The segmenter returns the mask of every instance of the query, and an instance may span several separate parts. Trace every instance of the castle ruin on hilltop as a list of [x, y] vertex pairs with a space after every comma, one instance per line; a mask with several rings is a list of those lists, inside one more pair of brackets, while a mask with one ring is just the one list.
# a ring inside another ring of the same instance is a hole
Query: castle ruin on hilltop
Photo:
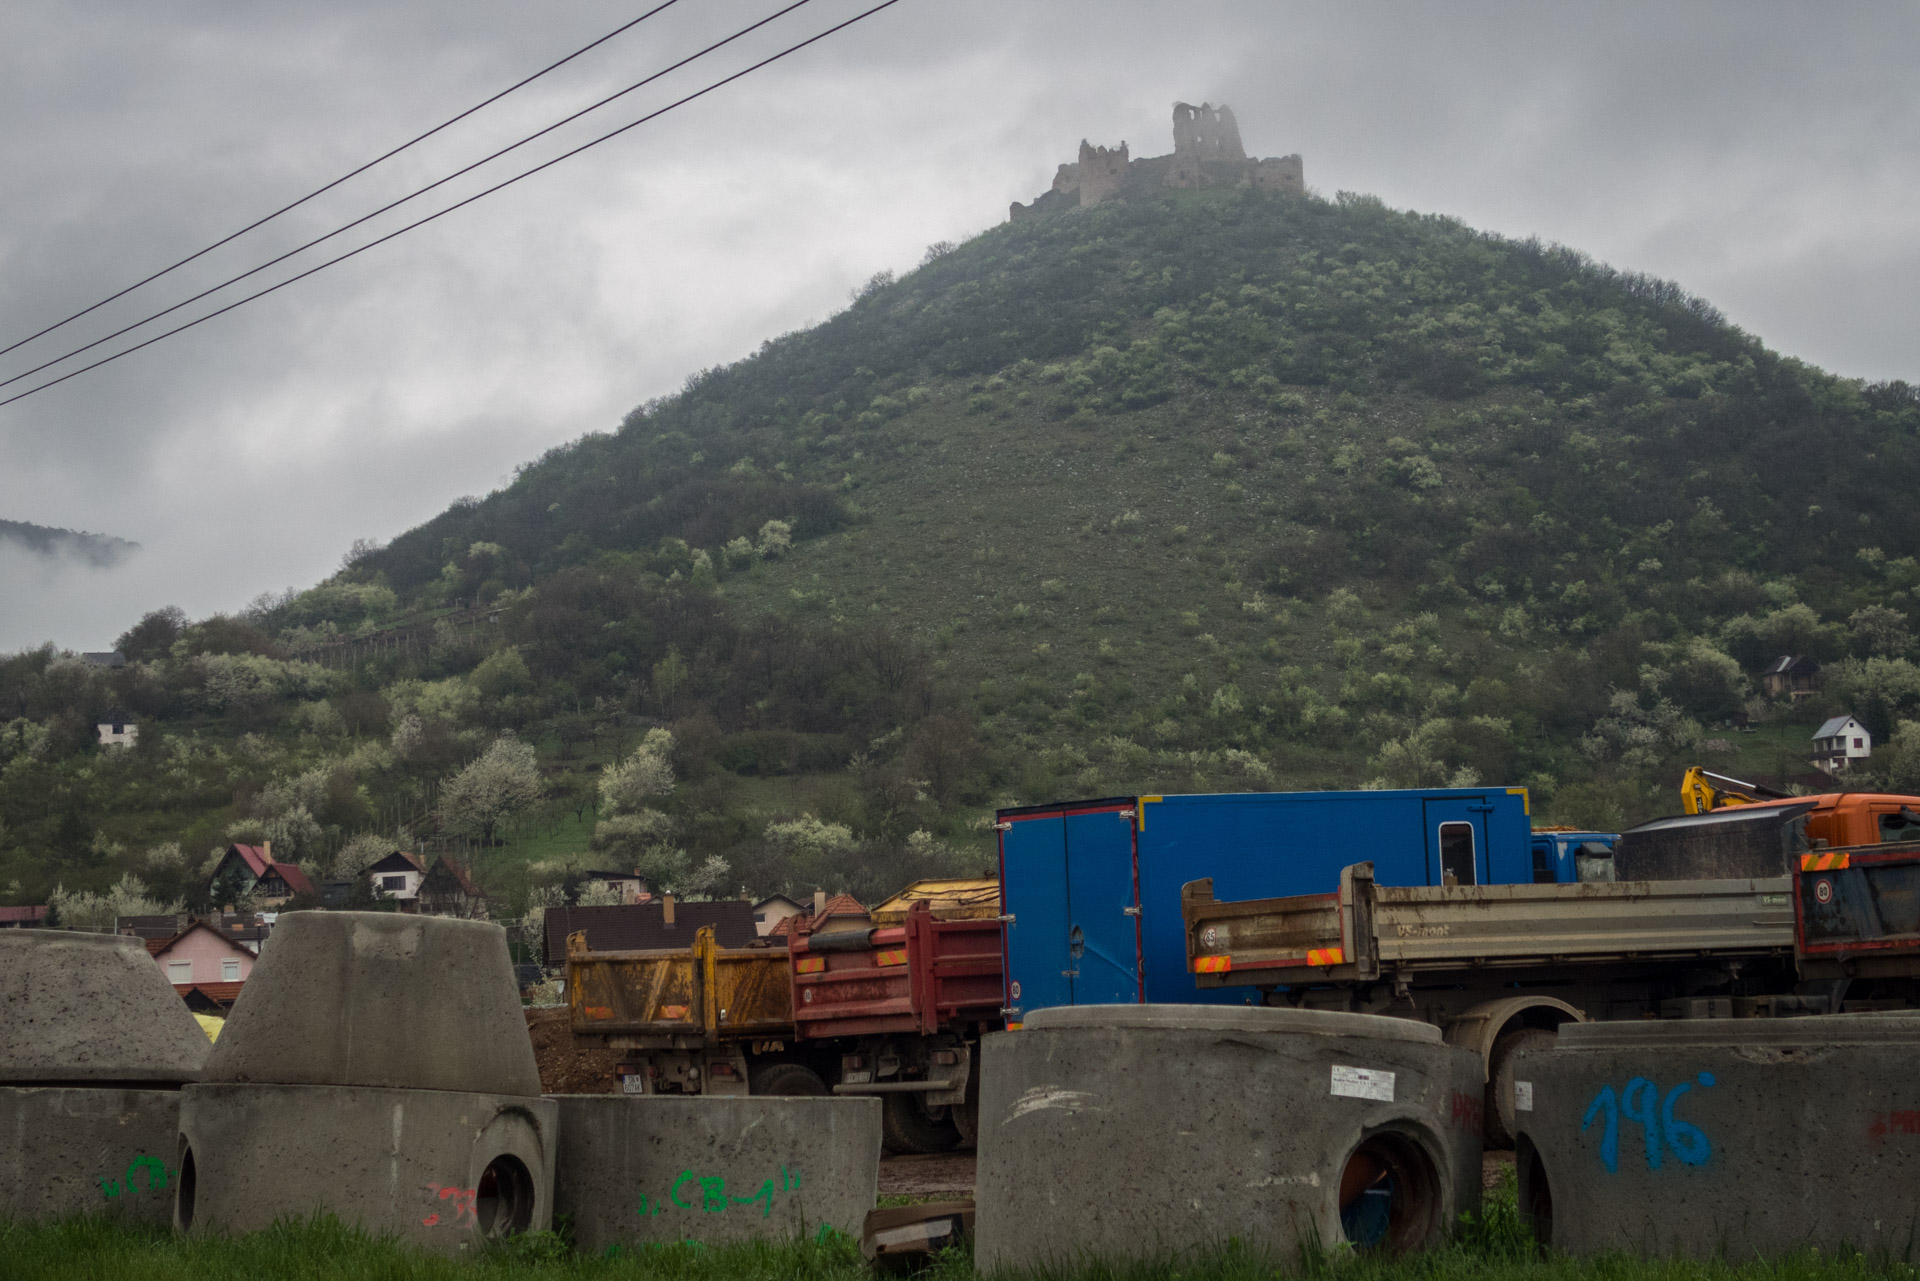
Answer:
[[1175, 103], [1173, 111], [1174, 152], [1170, 155], [1131, 160], [1125, 140], [1114, 150], [1082, 140], [1078, 161], [1060, 164], [1051, 188], [1028, 205], [1012, 202], [1010, 220], [1118, 199], [1143, 198], [1163, 190], [1239, 187], [1304, 194], [1303, 162], [1299, 154], [1254, 160], [1245, 155], [1234, 113], [1225, 105]]

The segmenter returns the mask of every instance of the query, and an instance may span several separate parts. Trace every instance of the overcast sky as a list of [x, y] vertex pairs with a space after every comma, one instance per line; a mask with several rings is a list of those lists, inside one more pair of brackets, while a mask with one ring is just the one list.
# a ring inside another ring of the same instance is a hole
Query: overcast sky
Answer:
[[[1303, 153], [1308, 184], [1575, 246], [1606, 262], [1678, 280], [1775, 348], [1853, 377], [1920, 378], [1920, 8], [1912, 4], [1297, 4], [1192, 0], [905, 0], [861, 25], [578, 158], [234, 314], [0, 411], [0, 517], [112, 533], [145, 545], [124, 568], [101, 572], [0, 551], [0, 651], [40, 642], [100, 649], [145, 610], [175, 602], [197, 616], [326, 576], [355, 537], [387, 538], [505, 480], [514, 466], [784, 332], [827, 317], [875, 270], [913, 267], [928, 243], [976, 234], [1043, 189], [1083, 136], [1152, 156], [1168, 151], [1174, 100], [1232, 104], [1251, 155]], [[211, 0], [7, 0], [0, 26], [0, 347], [212, 241], [637, 15], [642, 0], [340, 0], [237, 5]], [[666, 12], [427, 144], [114, 307], [0, 359], [4, 379], [372, 208], [779, 8], [783, 0], [681, 0]], [[657, 107], [871, 4], [815, 0], [761, 32], [519, 153], [535, 162]], [[479, 188], [478, 175], [420, 203], [423, 213]], [[348, 248], [396, 225], [403, 210], [335, 243]]]

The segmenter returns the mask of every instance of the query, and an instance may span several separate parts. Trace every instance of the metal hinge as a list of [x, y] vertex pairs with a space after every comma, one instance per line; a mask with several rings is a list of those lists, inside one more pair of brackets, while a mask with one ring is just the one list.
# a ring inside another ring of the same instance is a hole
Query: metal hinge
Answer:
[[1010, 925], [1015, 923], [1015, 916], [1012, 914], [1003, 914], [997, 918], [1000, 923]]
[[1061, 971], [1062, 976], [1070, 979], [1077, 978], [1078, 974], [1077, 969]]
[[1126, 820], [1130, 821], [1135, 818], [1135, 811], [1131, 809], [1125, 809], [1116, 812], [1118, 816]]
[[1010, 830], [1012, 826], [1012, 822], [1002, 821], [994, 824], [994, 830], [999, 831], [1005, 831]]
[[1137, 905], [1124, 906], [1122, 910], [1125, 915], [1136, 917], [1141, 915], [1141, 907]]

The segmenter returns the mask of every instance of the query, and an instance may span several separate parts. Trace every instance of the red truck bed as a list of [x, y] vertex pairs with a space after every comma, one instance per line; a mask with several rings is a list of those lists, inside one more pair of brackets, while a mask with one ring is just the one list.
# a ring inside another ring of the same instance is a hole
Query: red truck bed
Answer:
[[904, 925], [875, 928], [849, 936], [794, 933], [788, 940], [795, 1034], [801, 1039], [891, 1034], [925, 1034], [967, 1023], [999, 1025], [1003, 989], [1002, 926], [997, 919], [936, 920], [924, 902], [909, 911]]

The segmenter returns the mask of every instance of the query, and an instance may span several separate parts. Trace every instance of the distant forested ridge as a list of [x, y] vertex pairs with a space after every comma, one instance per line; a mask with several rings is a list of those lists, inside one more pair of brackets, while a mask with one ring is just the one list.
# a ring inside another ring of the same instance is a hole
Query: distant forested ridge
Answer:
[[99, 568], [109, 568], [120, 563], [139, 550], [139, 543], [114, 536], [0, 519], [0, 546], [14, 546], [47, 558], [62, 555], [72, 556]]
[[[0, 885], [17, 898], [131, 877], [150, 895], [186, 894], [214, 844], [249, 834], [325, 874], [345, 875], [382, 844], [465, 850], [512, 911], [578, 898], [588, 866], [637, 866], [684, 893], [886, 891], [911, 875], [986, 865], [995, 805], [1143, 791], [1473, 784], [1528, 786], [1538, 818], [1608, 828], [1675, 809], [1678, 772], [1690, 762], [1792, 780], [1821, 716], [1852, 711], [1877, 735], [1873, 780], [1920, 787], [1920, 508], [1920, 396], [1911, 385], [1841, 379], [1774, 352], [1677, 286], [1364, 198], [1222, 190], [1006, 224], [869, 282], [846, 310], [520, 468], [513, 480], [381, 545], [358, 543], [333, 577], [229, 619], [149, 615], [120, 640], [129, 667], [93, 670], [45, 649], [0, 660]], [[87, 720], [110, 703], [148, 717], [137, 750], [101, 761]], [[1782, 654], [1813, 659], [1821, 688], [1800, 704], [1768, 697], [1758, 674]]]

